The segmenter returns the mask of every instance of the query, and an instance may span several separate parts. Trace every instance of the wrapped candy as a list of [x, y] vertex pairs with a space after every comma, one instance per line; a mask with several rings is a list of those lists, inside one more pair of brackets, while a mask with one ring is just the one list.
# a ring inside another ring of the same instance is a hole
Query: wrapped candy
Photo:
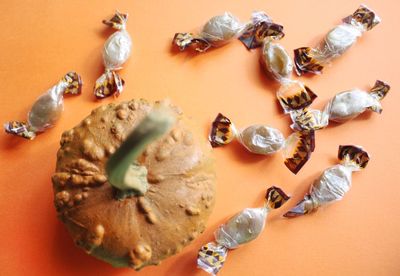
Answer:
[[294, 50], [296, 71], [298, 75], [309, 72], [311, 73], [318, 74], [322, 72], [323, 67], [333, 59], [341, 55], [356, 42], [357, 39], [366, 31], [370, 30], [382, 20], [370, 9], [364, 5], [361, 5], [352, 15], [343, 19], [343, 23], [330, 31], [326, 36], [323, 42], [316, 48], [305, 47], [299, 48]]
[[310, 212], [314, 211], [320, 207], [335, 201], [341, 200], [351, 187], [352, 177], [352, 172], [364, 169], [367, 165], [370, 159], [368, 153], [358, 146], [348, 145], [344, 146], [339, 146], [338, 160], [340, 160], [340, 164], [334, 166], [324, 171], [320, 177], [315, 181], [311, 187], [309, 194], [305, 195], [304, 199], [301, 201], [292, 209], [283, 216], [287, 217], [295, 217], [310, 213]]
[[191, 33], [176, 33], [173, 40], [173, 44], [177, 46], [182, 51], [191, 46], [195, 46], [195, 50], [199, 52], [204, 52], [211, 47], [219, 47], [224, 45], [233, 39], [238, 37], [249, 49], [255, 48], [260, 46], [263, 39], [267, 37], [273, 37], [277, 39], [284, 36], [282, 26], [274, 23], [272, 21], [264, 12], [254, 12], [253, 14], [251, 23], [242, 23], [234, 16], [230, 12], [225, 12], [224, 14], [211, 18], [203, 27], [199, 34], [195, 35]]
[[100, 99], [113, 95], [118, 96], [122, 92], [124, 83], [123, 79], [115, 71], [122, 69], [122, 65], [126, 62], [130, 55], [131, 51], [132, 42], [129, 34], [126, 30], [126, 24], [128, 16], [127, 14], [123, 14], [117, 11], [115, 15], [109, 20], [103, 20], [103, 23], [117, 30], [118, 30], [109, 37], [106, 42], [103, 49], [103, 60], [105, 71], [96, 81], [94, 89], [94, 93], [97, 98]]
[[195, 46], [195, 50], [199, 52], [204, 52], [211, 47], [219, 47], [224, 45], [236, 37], [242, 32], [245, 27], [245, 24], [241, 23], [238, 19], [229, 12], [225, 12], [224, 14], [213, 17], [204, 25], [202, 29], [198, 35], [194, 35], [193, 33], [176, 33], [173, 39], [173, 44], [177, 46], [182, 51], [191, 46]]
[[68, 94], [73, 95], [77, 95], [81, 93], [82, 83], [81, 78], [76, 72], [69, 72], [54, 86], [36, 100], [28, 114], [28, 118], [27, 122], [15, 121], [11, 121], [4, 124], [4, 128], [7, 133], [19, 136], [31, 140], [35, 138], [37, 133], [45, 131], [48, 128], [52, 127], [60, 117], [63, 110], [63, 96]]
[[264, 125], [258, 124], [250, 126], [241, 131], [239, 131], [229, 119], [220, 113], [219, 113], [213, 122], [209, 138], [212, 147], [216, 147], [228, 144], [236, 139], [249, 151], [256, 154], [267, 155], [272, 154], [282, 149], [285, 160], [284, 162], [288, 169], [295, 174], [301, 169], [308, 160], [314, 150], [314, 131], [312, 130], [299, 131], [292, 134], [285, 140], [283, 134], [277, 129]]
[[275, 23], [274, 24], [272, 20], [265, 12], [261, 11], [257, 11], [252, 13], [252, 22], [248, 24], [242, 35], [238, 38], [249, 50], [260, 47], [264, 41], [264, 40], [268, 39], [272, 39], [276, 40], [280, 39], [284, 37], [283, 26]]
[[213, 275], [217, 274], [222, 267], [227, 256], [228, 249], [235, 249], [241, 245], [249, 242], [257, 238], [264, 229], [267, 217], [269, 212], [282, 206], [289, 198], [278, 187], [270, 187], [266, 193], [266, 201], [264, 206], [259, 208], [247, 208], [237, 214], [231, 218], [224, 224], [219, 227], [214, 233], [216, 242], [211, 242], [201, 247], [199, 251], [197, 261], [198, 267]]
[[291, 128], [298, 130], [308, 130], [312, 129], [317, 130], [326, 127], [330, 121], [342, 123], [356, 117], [367, 110], [371, 110], [378, 113], [382, 113], [382, 107], [380, 102], [386, 95], [390, 89], [389, 85], [383, 81], [377, 80], [374, 86], [368, 92], [358, 89], [354, 89], [342, 92], [333, 97], [322, 111], [305, 108], [306, 109], [294, 110], [290, 111], [290, 115], [293, 122]]

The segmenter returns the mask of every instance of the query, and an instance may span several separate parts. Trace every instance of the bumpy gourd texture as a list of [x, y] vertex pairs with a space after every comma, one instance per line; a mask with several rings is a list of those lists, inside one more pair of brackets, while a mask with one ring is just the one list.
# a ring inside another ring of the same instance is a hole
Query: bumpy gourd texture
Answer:
[[153, 105], [143, 100], [133, 100], [119, 104], [109, 104], [96, 109], [76, 127], [63, 133], [61, 140], [61, 147], [58, 152], [56, 172], [52, 178], [55, 196], [55, 204], [59, 217], [67, 227], [75, 243], [94, 256], [118, 267], [129, 266], [135, 269], [139, 269], [146, 265], [157, 264], [163, 259], [178, 252], [205, 230], [206, 221], [210, 214], [214, 204], [215, 190], [215, 179], [213, 163], [210, 157], [210, 146], [199, 132], [191, 124], [176, 107], [172, 107], [177, 116], [177, 121], [170, 132], [160, 139], [149, 145], [137, 161], [148, 169], [149, 188], [144, 196], [127, 198], [119, 201], [115, 196], [116, 191], [108, 182], [105, 173], [105, 164], [109, 157], [131, 131], [151, 109]]

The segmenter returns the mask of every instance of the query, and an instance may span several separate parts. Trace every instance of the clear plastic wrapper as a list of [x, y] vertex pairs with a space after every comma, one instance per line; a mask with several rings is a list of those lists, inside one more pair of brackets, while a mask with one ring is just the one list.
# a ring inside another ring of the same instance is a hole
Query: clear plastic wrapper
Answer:
[[317, 130], [326, 127], [330, 121], [341, 123], [345, 122], [358, 116], [367, 110], [371, 110], [378, 113], [382, 112], [381, 100], [386, 96], [390, 89], [389, 85], [383, 81], [377, 80], [374, 86], [368, 92], [358, 89], [353, 89], [339, 93], [333, 97], [322, 111], [307, 108], [296, 110], [291, 110], [290, 114], [293, 124], [291, 125], [292, 129], [299, 130], [311, 130], [309, 129]]
[[275, 23], [272, 20], [265, 12], [261, 11], [257, 11], [252, 13], [252, 19], [251, 23], [247, 24], [246, 28], [239, 38], [239, 39], [249, 50], [260, 47], [266, 39], [272, 39], [276, 40], [280, 39], [284, 37], [283, 26]]
[[237, 214], [231, 218], [224, 224], [219, 227], [214, 233], [215, 238], [215, 242], [211, 242], [201, 247], [199, 251], [197, 261], [198, 267], [213, 275], [217, 274], [222, 267], [227, 256], [228, 250], [236, 249], [238, 247], [255, 239], [260, 235], [264, 228], [268, 214], [272, 210], [281, 207], [289, 198], [278, 187], [271, 187], [267, 190], [265, 199], [266, 199], [264, 206], [259, 208], [247, 208]]
[[358, 171], [366, 167], [370, 159], [368, 154], [362, 147], [350, 145], [343, 146], [339, 146], [338, 158], [341, 163], [325, 170], [322, 174], [313, 184], [310, 189], [310, 192], [297, 205], [284, 215], [286, 217], [295, 217], [310, 213], [322, 206], [342, 199], [349, 190], [352, 182], [352, 171]]
[[82, 83], [81, 78], [76, 72], [69, 72], [55, 85], [37, 99], [32, 106], [29, 112], [27, 121], [11, 121], [4, 124], [4, 128], [7, 133], [22, 137], [31, 140], [35, 138], [37, 134], [44, 131], [48, 128], [52, 127], [60, 117], [64, 107], [63, 102], [64, 95], [78, 95], [81, 93]]
[[240, 22], [235, 16], [228, 12], [226, 12], [221, 15], [215, 16], [205, 23], [200, 32], [196, 36], [192, 33], [176, 33], [173, 39], [173, 44], [175, 45], [182, 51], [191, 46], [195, 47], [195, 50], [199, 52], [203, 52], [207, 51], [210, 47], [219, 47], [224, 45], [230, 41], [234, 38], [238, 37], [245, 28], [246, 24]]
[[381, 21], [374, 11], [362, 4], [353, 14], [343, 19], [343, 23], [330, 31], [325, 37], [325, 38], [318, 47], [314, 48], [306, 47], [299, 48], [294, 50], [296, 71], [298, 75], [309, 72], [310, 73], [318, 74], [322, 72], [324, 65], [328, 64], [333, 59], [341, 55], [356, 42], [359, 37], [366, 31], [370, 30]]
[[115, 15], [109, 20], [103, 20], [104, 24], [117, 30], [106, 40], [103, 50], [103, 60], [105, 71], [96, 81], [94, 89], [94, 93], [97, 98], [100, 99], [108, 97], [112, 95], [119, 96], [123, 89], [124, 82], [122, 78], [118, 75], [116, 71], [120, 70], [129, 57], [131, 52], [132, 42], [129, 34], [126, 30], [126, 24], [128, 16], [127, 14], [123, 14], [117, 11]]
[[213, 122], [209, 138], [210, 143], [213, 147], [217, 147], [228, 144], [235, 139], [249, 151], [256, 154], [269, 155], [281, 150], [285, 159], [284, 164], [295, 174], [303, 167], [310, 157], [315, 148], [314, 139], [315, 139], [313, 130], [298, 131], [293, 133], [286, 140], [280, 130], [264, 125], [258, 124], [252, 125], [240, 131], [233, 124], [230, 119], [219, 113]]

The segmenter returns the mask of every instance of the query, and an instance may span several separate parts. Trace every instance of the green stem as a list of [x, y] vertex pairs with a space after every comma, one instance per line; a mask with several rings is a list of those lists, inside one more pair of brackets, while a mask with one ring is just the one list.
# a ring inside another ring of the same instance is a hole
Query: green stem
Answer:
[[147, 169], [134, 161], [142, 154], [147, 145], [158, 139], [169, 131], [175, 121], [175, 117], [173, 116], [171, 111], [164, 107], [156, 107], [148, 114], [130, 134], [116, 151], [109, 159], [106, 165], [106, 172], [108, 176], [108, 180], [111, 185], [118, 190], [119, 197], [123, 198], [130, 195], [140, 196], [146, 193], [148, 187], [147, 176]]

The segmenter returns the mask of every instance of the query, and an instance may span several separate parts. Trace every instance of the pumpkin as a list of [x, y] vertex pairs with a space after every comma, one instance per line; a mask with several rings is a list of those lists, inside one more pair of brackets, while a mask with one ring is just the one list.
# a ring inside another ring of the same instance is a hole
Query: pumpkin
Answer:
[[[118, 104], [113, 103], [97, 108], [77, 126], [63, 133], [57, 157], [56, 171], [52, 178], [55, 197], [54, 201], [59, 219], [64, 223], [76, 244], [91, 255], [109, 263], [116, 267], [130, 267], [137, 270], [145, 266], [157, 264], [162, 260], [178, 252], [204, 231], [206, 222], [214, 206], [215, 192], [215, 177], [213, 161], [210, 155], [210, 147], [200, 131], [183, 114], [178, 108], [168, 104], [176, 118], [170, 130], [160, 138], [148, 144], [134, 161], [135, 165], [143, 169], [140, 173], [145, 176], [148, 186], [142, 193], [121, 196], [121, 191], [111, 185], [106, 170], [106, 163], [127, 137], [151, 111], [154, 106], [160, 106], [160, 101], [152, 104], [144, 100], [132, 100]], [[128, 176], [135, 178], [135, 174]]]

